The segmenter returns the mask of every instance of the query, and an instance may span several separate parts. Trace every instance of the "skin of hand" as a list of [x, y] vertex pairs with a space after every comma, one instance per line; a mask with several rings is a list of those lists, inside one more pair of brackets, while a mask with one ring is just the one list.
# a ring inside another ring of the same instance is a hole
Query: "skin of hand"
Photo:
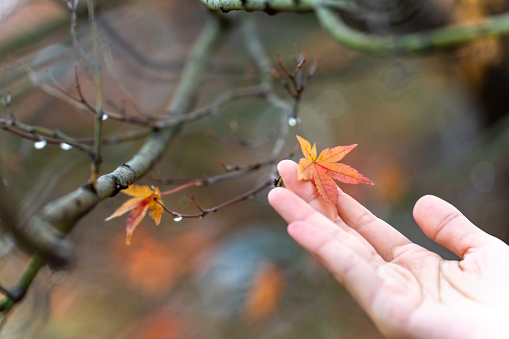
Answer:
[[269, 202], [288, 223], [288, 232], [293, 239], [322, 262], [338, 282], [342, 284], [370, 317], [382, 333], [389, 338], [509, 338], [509, 246], [479, 229], [450, 204], [434, 196], [424, 196], [416, 203], [413, 213], [415, 221], [428, 237], [457, 255], [461, 260], [444, 260], [438, 255], [412, 242], [391, 226], [375, 216], [351, 197], [340, 191], [337, 207], [322, 200], [312, 182], [297, 180], [297, 164], [285, 159], [277, 166], [287, 188], [277, 187], [269, 192]]

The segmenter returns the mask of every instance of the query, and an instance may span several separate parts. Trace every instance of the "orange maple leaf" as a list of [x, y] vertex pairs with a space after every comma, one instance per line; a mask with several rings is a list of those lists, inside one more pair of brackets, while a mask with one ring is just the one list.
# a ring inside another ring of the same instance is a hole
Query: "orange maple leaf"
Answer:
[[[156, 187], [152, 186], [152, 189], [145, 185], [132, 185], [121, 192], [134, 197], [127, 201], [110, 216], [105, 220], [107, 221], [113, 218], [120, 216], [129, 211], [131, 211], [126, 222], [126, 228], [127, 234], [126, 241], [127, 245], [130, 245], [130, 241], [132, 234], [147, 212], [150, 208], [149, 216], [155, 220], [157, 226], [160, 222], [163, 211], [160, 190]], [[158, 200], [161, 204], [155, 201]]]
[[363, 183], [368, 184], [374, 184], [371, 180], [361, 175], [358, 171], [347, 165], [338, 162], [358, 144], [346, 146], [338, 146], [331, 149], [327, 148], [321, 152], [317, 158], [316, 143], [311, 147], [310, 143], [305, 139], [297, 135], [298, 140], [302, 149], [303, 154], [305, 158], [301, 158], [298, 165], [298, 180], [312, 180], [314, 183], [319, 193], [325, 200], [333, 205], [337, 204], [338, 194], [338, 190], [336, 184], [333, 179], [337, 180], [344, 183], [355, 184]]

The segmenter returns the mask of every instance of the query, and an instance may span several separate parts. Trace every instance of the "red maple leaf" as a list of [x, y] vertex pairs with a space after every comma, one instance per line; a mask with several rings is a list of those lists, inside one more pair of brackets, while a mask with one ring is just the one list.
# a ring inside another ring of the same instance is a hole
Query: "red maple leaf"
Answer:
[[296, 136], [301, 146], [304, 157], [300, 159], [298, 166], [298, 180], [309, 180], [313, 181], [319, 193], [325, 200], [333, 205], [337, 204], [338, 194], [338, 189], [333, 179], [344, 183], [355, 184], [363, 183], [366, 184], [374, 184], [371, 180], [365, 177], [352, 167], [338, 162], [356, 146], [356, 144], [347, 146], [338, 146], [331, 149], [327, 148], [321, 152], [317, 158], [316, 143], [312, 148], [310, 144], [304, 137]]

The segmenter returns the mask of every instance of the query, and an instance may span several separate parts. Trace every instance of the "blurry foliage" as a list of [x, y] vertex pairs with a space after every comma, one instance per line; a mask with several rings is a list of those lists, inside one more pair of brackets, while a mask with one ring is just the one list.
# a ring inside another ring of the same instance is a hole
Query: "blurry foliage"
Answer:
[[[75, 263], [70, 271], [53, 273], [46, 269], [40, 274], [26, 300], [15, 311], [2, 336], [6, 337], [81, 338], [372, 338], [381, 337], [355, 303], [329, 275], [286, 236], [284, 224], [267, 205], [263, 193], [254, 198], [201, 220], [164, 221], [157, 227], [144, 219], [130, 248], [125, 245], [124, 220], [104, 221], [119, 205], [119, 199], [107, 200], [82, 220], [70, 237], [77, 248]], [[322, 61], [315, 78], [304, 92], [300, 108], [301, 124], [290, 129], [288, 152], [293, 148], [296, 133], [323, 145], [360, 144], [348, 162], [374, 180], [375, 187], [341, 187], [416, 242], [449, 257], [453, 256], [426, 239], [410, 217], [413, 204], [422, 194], [435, 194], [451, 202], [486, 231], [509, 242], [509, 118], [504, 116], [491, 125], [485, 124], [487, 111], [479, 95], [484, 70], [495, 65], [507, 71], [505, 40], [490, 38], [454, 50], [422, 56], [368, 56], [339, 47], [320, 31], [312, 15], [279, 14], [276, 18], [253, 12], [259, 25], [263, 42], [275, 65], [277, 50], [283, 55], [295, 54], [295, 44], [311, 58], [319, 55]], [[127, 112], [138, 115], [159, 116], [170, 98], [190, 47], [207, 14], [197, 1], [132, 1], [101, 9], [101, 41], [106, 55], [105, 80], [110, 106], [119, 105], [122, 97], [130, 97]], [[92, 127], [92, 117], [66, 102], [50, 96], [33, 86], [37, 79], [26, 74], [26, 64], [40, 77], [47, 77], [45, 66], [63, 87], [73, 90], [72, 64], [76, 61], [65, 24], [59, 31], [3, 61], [0, 70], [0, 94], [15, 93], [14, 107], [19, 118], [29, 123], [60, 128], [68, 134], [85, 137]], [[240, 129], [250, 141], [274, 125], [272, 108], [254, 98], [233, 101], [221, 107], [226, 112], [186, 126], [179, 138], [181, 148], [171, 149], [158, 165], [158, 171], [172, 177], [193, 177], [221, 173], [220, 160], [237, 165], [265, 159], [269, 147], [252, 150], [233, 148], [204, 135], [209, 130], [222, 137], [231, 138], [229, 123], [234, 116]], [[36, 151], [31, 142], [0, 132], [0, 168], [7, 181], [10, 194], [26, 219], [41, 205], [73, 189], [87, 179], [87, 159], [52, 145]], [[212, 60], [204, 89], [196, 99], [199, 106], [209, 103], [227, 89], [256, 84], [257, 76], [242, 46], [242, 36], [235, 31], [225, 47]], [[26, 5], [2, 24], [0, 42], [35, 24], [67, 14], [57, 2], [38, 0]], [[192, 208], [187, 197], [193, 193], [206, 207], [227, 199], [266, 179], [257, 173], [244, 180], [186, 191], [164, 202], [182, 209]], [[4, 239], [0, 243], [0, 275], [3, 284], [13, 284], [28, 259]], [[112, 169], [134, 153], [141, 143], [137, 141], [104, 148], [104, 172]], [[466, 20], [490, 14], [480, 1], [461, 1], [463, 8], [451, 7], [451, 19]], [[93, 93], [92, 76], [84, 73], [81, 77], [86, 95]], [[128, 128], [110, 120], [105, 125], [106, 134]], [[91, 43], [82, 35], [84, 45]], [[148, 178], [141, 183], [154, 184]]]

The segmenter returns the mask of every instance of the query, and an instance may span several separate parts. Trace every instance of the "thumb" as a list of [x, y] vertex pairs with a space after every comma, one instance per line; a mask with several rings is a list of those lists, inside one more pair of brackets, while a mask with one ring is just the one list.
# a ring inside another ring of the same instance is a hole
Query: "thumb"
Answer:
[[478, 248], [484, 246], [494, 240], [494, 238], [480, 229], [468, 220], [462, 213], [449, 203], [434, 196], [428, 195], [419, 199], [414, 208], [413, 214], [415, 220], [420, 227], [429, 238], [456, 254], [462, 259], [467, 251], [472, 248]]

